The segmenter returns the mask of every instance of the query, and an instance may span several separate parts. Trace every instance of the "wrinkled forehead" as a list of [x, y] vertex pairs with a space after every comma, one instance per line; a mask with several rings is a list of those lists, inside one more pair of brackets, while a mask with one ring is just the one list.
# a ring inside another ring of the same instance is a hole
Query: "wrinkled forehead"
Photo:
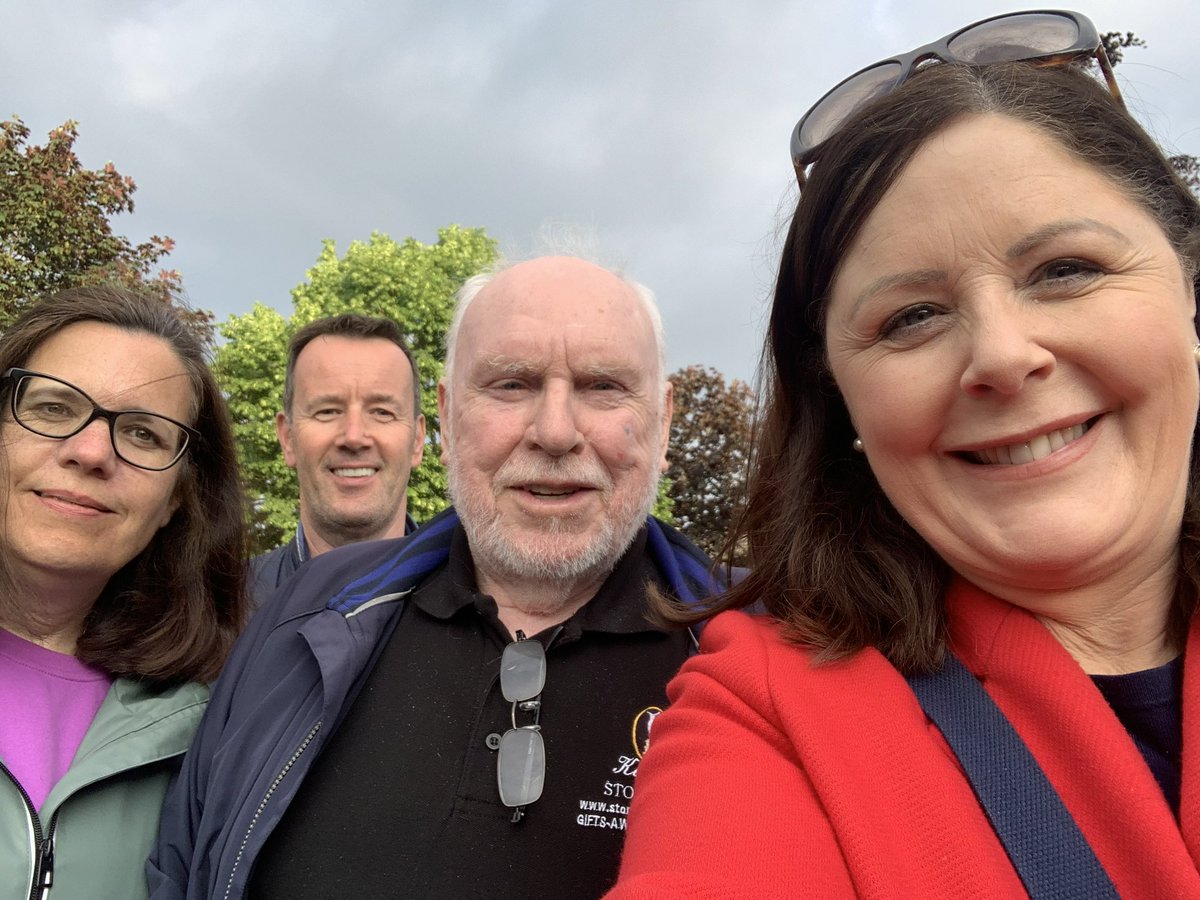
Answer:
[[606, 327], [595, 322], [562, 322], [550, 324], [542, 320], [512, 316], [502, 328], [464, 332], [461, 339], [461, 351], [456, 361], [456, 377], [477, 378], [486, 374], [533, 377], [610, 377], [629, 384], [649, 383], [658, 376], [658, 361], [654, 342], [628, 328], [623, 322], [613, 327]]
[[377, 337], [364, 337], [335, 334], [324, 334], [316, 337], [305, 346], [296, 357], [293, 372], [296, 394], [306, 394], [343, 390], [351, 386], [367, 386], [376, 392], [399, 393], [412, 392], [412, 367], [403, 349], [389, 340]]
[[629, 285], [601, 269], [603, 277], [576, 281], [544, 279], [530, 283], [507, 284], [499, 279], [482, 292], [467, 311], [461, 325], [455, 365], [463, 375], [482, 367], [528, 373], [559, 368], [577, 375], [611, 374], [646, 381], [659, 377], [658, 348], [654, 328], [642, 302]]
[[96, 402], [110, 409], [144, 408], [181, 418], [192, 418], [198, 413], [199, 393], [194, 377], [169, 341], [153, 333], [96, 322], [86, 321], [69, 325], [40, 343], [29, 355], [22, 367], [61, 380], [83, 391]]

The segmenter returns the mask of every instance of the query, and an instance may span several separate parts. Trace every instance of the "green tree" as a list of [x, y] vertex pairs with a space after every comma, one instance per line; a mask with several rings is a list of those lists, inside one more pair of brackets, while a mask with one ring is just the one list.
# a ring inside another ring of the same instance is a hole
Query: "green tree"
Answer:
[[25, 308], [45, 294], [73, 286], [114, 282], [150, 292], [165, 302], [174, 303], [210, 345], [213, 335], [212, 314], [187, 308], [178, 302], [182, 284], [178, 271], [154, 268], [174, 247], [172, 239], [156, 235], [137, 245], [113, 231], [109, 217], [134, 210], [135, 181], [119, 173], [111, 161], [98, 171], [84, 168], [73, 149], [78, 136], [77, 123], [70, 120], [50, 132], [46, 145], [29, 145], [29, 128], [16, 116], [0, 123], [0, 175], [5, 185], [0, 194], [0, 331], [13, 321]]
[[744, 501], [745, 482], [754, 405], [753, 391], [745, 382], [735, 379], [727, 384], [723, 375], [715, 369], [693, 365], [675, 372], [671, 377], [674, 387], [674, 409], [668, 453], [671, 498], [675, 525], [700, 547], [713, 555], [719, 551], [735, 514]]
[[657, 497], [650, 513], [667, 524], [675, 524], [673, 509], [674, 503], [671, 492], [672, 479], [665, 476], [659, 480]]
[[410, 237], [399, 243], [383, 233], [373, 233], [367, 241], [354, 241], [340, 258], [333, 241], [327, 239], [315, 264], [307, 273], [307, 280], [292, 291], [293, 310], [289, 318], [260, 303], [245, 315], [233, 315], [219, 327], [227, 342], [217, 350], [215, 367], [228, 397], [238, 439], [245, 482], [253, 504], [254, 552], [260, 552], [283, 543], [296, 526], [298, 490], [293, 472], [285, 464], [274, 432], [274, 415], [281, 409], [287, 342], [295, 330], [316, 319], [349, 311], [392, 318], [401, 325], [420, 372], [422, 407], [427, 423], [428, 445], [421, 466], [412, 473], [409, 488], [409, 513], [422, 522], [446, 506], [446, 472], [438, 459], [440, 434], [436, 405], [436, 385], [443, 372], [444, 340], [453, 312], [453, 294], [465, 279], [487, 267], [496, 258], [496, 244], [483, 230], [450, 226], [439, 231], [437, 243], [424, 244]]

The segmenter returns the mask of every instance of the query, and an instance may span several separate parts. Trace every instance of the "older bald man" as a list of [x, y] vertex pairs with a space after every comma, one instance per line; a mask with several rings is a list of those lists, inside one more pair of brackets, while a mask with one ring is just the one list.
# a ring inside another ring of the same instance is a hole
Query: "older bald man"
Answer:
[[650, 291], [594, 264], [572, 257], [543, 257], [470, 280], [459, 293], [439, 395], [443, 450], [454, 506], [408, 539], [346, 548], [321, 555], [263, 611], [234, 653], [164, 814], [162, 841], [150, 865], [152, 896], [161, 898], [430, 897], [598, 897], [613, 882], [637, 767], [654, 718], [666, 703], [665, 684], [694, 646], [690, 633], [661, 631], [646, 618], [648, 585], [691, 603], [710, 589], [707, 558], [677, 533], [649, 515], [665, 460], [672, 405], [660, 319]]

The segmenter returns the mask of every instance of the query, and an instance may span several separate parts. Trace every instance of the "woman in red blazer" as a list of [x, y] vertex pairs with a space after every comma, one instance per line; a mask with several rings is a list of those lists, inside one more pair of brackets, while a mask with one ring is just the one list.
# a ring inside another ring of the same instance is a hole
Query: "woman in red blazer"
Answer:
[[[1094, 26], [1073, 12], [1002, 15], [858, 73], [823, 97], [795, 129], [793, 153], [802, 190], [781, 262], [764, 359], [766, 393], [746, 507], [729, 545], [750, 547], [754, 572], [708, 610], [672, 612], [681, 621], [759, 603], [770, 616], [725, 612], [707, 625], [701, 650], [671, 685], [672, 708], [658, 718], [639, 775], [617, 897], [1017, 897], [1040, 894], [977, 797], [975, 780], [921, 706], [908, 678], [963, 663], [1045, 777], [1111, 897], [1200, 897], [1200, 662], [1195, 612], [1200, 586], [1200, 480], [1194, 450], [1199, 393], [1196, 291], [1200, 257], [1200, 206], [1150, 138], [1124, 111]], [[1016, 796], [1015, 775], [988, 755], [982, 770], [1016, 814], [1018, 836], [1069, 868], [1042, 813]], [[1109, 87], [1074, 62], [1098, 58]]]

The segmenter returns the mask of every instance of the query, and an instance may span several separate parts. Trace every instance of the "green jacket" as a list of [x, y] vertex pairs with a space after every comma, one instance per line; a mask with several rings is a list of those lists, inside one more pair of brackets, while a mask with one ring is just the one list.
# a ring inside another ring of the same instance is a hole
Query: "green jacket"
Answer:
[[[208, 687], [190, 683], [158, 692], [137, 681], [122, 678], [115, 680], [85, 735], [68, 772], [50, 792], [42, 809], [36, 816], [23, 792], [7, 773], [0, 769], [0, 900], [136, 900], [147, 897], [144, 864], [157, 836], [162, 801], [170, 778], [178, 769], [208, 701]], [[46, 868], [51, 875], [49, 892], [35, 889], [35, 880], [44, 886]], [[6, 710], [3, 715], [20, 715], [18, 711]]]

